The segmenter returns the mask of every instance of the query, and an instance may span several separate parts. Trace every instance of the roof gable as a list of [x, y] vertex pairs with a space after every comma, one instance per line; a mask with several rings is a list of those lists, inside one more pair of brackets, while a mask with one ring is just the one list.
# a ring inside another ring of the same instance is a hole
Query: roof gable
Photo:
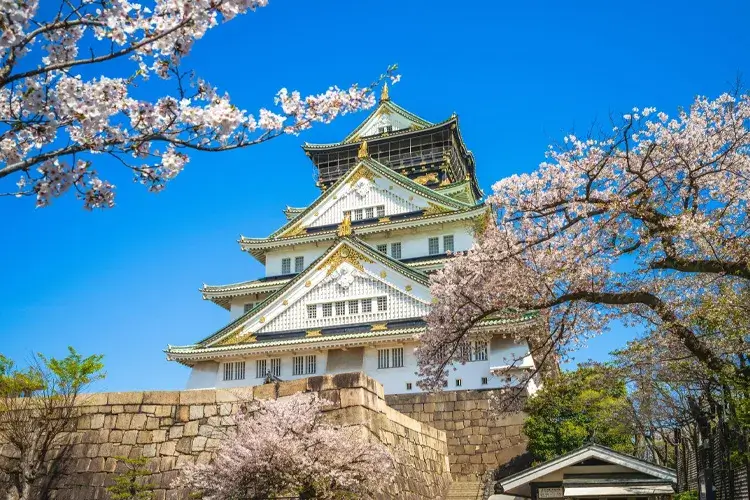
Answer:
[[381, 100], [379, 104], [373, 112], [344, 139], [344, 143], [356, 142], [363, 138], [379, 135], [384, 132], [383, 127], [391, 126], [390, 133], [404, 130], [417, 130], [423, 128], [432, 126], [433, 124], [411, 113], [389, 100]]
[[499, 481], [505, 493], [514, 493], [534, 482], [544, 481], [546, 477], [562, 469], [580, 464], [585, 461], [598, 460], [610, 464], [622, 467], [648, 476], [666, 481], [676, 482], [676, 475], [674, 470], [653, 464], [645, 461], [613, 450], [607, 447], [595, 444], [590, 444], [554, 459], [505, 478]]
[[[342, 237], [304, 271], [253, 309], [200, 343], [203, 347], [209, 347], [259, 341], [265, 333], [299, 329], [298, 324], [325, 326], [326, 321], [306, 322], [306, 304], [311, 303], [331, 302], [329, 295], [339, 301], [387, 296], [389, 302], [396, 300], [401, 307], [389, 308], [387, 314], [358, 314], [342, 318], [334, 314], [330, 319], [331, 324], [345, 324], [347, 320], [354, 323], [365, 321], [390, 321], [406, 311], [414, 311], [413, 317], [420, 317], [427, 313], [430, 302], [429, 281], [427, 276], [404, 265], [377, 251], [353, 237]], [[373, 303], [373, 312], [377, 312], [376, 307]], [[335, 294], [327, 293], [335, 290]]]
[[[344, 211], [363, 206], [387, 205], [387, 215], [392, 215], [396, 209], [399, 214], [423, 210], [429, 215], [466, 209], [474, 206], [426, 187], [370, 158], [364, 158], [346, 173], [314, 202], [301, 213], [269, 236], [271, 238], [298, 236], [305, 233], [306, 228], [341, 223]], [[369, 195], [372, 205], [366, 200]]]

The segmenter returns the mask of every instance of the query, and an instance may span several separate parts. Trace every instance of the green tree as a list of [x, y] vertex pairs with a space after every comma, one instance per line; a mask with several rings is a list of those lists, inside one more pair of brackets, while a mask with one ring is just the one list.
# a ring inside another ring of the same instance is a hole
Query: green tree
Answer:
[[114, 481], [113, 485], [107, 488], [112, 500], [150, 500], [154, 498], [153, 489], [154, 485], [144, 480], [152, 473], [145, 467], [149, 460], [142, 457], [138, 458], [116, 457], [114, 458], [124, 465], [125, 470], [116, 475]]
[[547, 381], [544, 387], [526, 402], [525, 409], [529, 416], [524, 425], [524, 432], [529, 439], [529, 450], [536, 461], [546, 461], [571, 451], [589, 442], [593, 442], [627, 453], [633, 451], [633, 433], [628, 419], [622, 418], [627, 408], [627, 393], [624, 381], [614, 375], [605, 367], [583, 366], [574, 371], [564, 372], [557, 377]]
[[0, 354], [0, 441], [12, 448], [11, 458], [6, 457], [0, 464], [0, 477], [6, 484], [7, 498], [17, 498], [23, 500], [31, 499], [35, 487], [43, 487], [44, 480], [49, 480], [53, 463], [64, 460], [69, 437], [66, 431], [78, 416], [77, 405], [81, 394], [90, 383], [103, 377], [102, 355], [93, 355], [85, 358], [70, 346], [69, 354], [62, 359], [50, 358], [38, 353], [28, 368], [17, 368], [11, 360]]

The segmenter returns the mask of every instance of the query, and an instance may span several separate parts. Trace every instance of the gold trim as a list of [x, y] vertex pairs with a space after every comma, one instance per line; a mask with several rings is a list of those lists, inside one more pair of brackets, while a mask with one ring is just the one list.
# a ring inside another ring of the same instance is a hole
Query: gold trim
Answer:
[[351, 225], [351, 217], [349, 212], [346, 212], [341, 223], [338, 227], [337, 234], [339, 237], [350, 236], [353, 232]]
[[428, 207], [424, 210], [423, 215], [427, 216], [428, 215], [435, 215], [444, 213], [451, 212], [451, 209], [449, 209], [431, 202], [428, 202]]
[[364, 271], [362, 261], [369, 263], [374, 263], [374, 261], [345, 245], [344, 245], [326, 258], [317, 268], [317, 270], [321, 270], [327, 266], [326, 276], [330, 275], [340, 266], [345, 263], [348, 263], [360, 271]]
[[367, 142], [365, 139], [361, 144], [357, 154], [358, 159], [364, 159], [369, 157]]
[[302, 224], [302, 222], [298, 222], [283, 233], [279, 236], [284, 238], [289, 237], [293, 237], [302, 235], [306, 234], [306, 228]]
[[288, 300], [285, 299], [282, 304], [285, 306], [288, 305]]
[[381, 271], [380, 276], [382, 278], [386, 278], [387, 274], [386, 271]]
[[391, 221], [390, 217], [386, 216], [378, 219], [378, 222], [389, 222]]
[[309, 280], [308, 280], [305, 282], [305, 286], [308, 287], [312, 286], [311, 285], [311, 281]]
[[388, 329], [387, 324], [385, 323], [376, 323], [371, 325], [371, 331], [384, 331]]
[[260, 323], [265, 323], [266, 319], [265, 316], [263, 316], [259, 319]]
[[426, 174], [415, 178], [414, 181], [421, 185], [425, 185], [430, 182], [437, 182], [439, 181], [437, 172], [431, 172], [433, 173]]
[[390, 100], [389, 95], [389, 91], [387, 81], [386, 82], [385, 81], [381, 90], [380, 100], [383, 101], [388, 101]]
[[321, 331], [322, 330], [307, 330], [306, 333], [306, 337], [318, 337], [322, 336]]
[[350, 187], [354, 186], [360, 179], [366, 179], [371, 182], [375, 182], [376, 176], [370, 169], [370, 168], [363, 164], [359, 164], [361, 165], [357, 168], [348, 182]]
[[412, 287], [411, 285], [407, 285], [405, 288], [406, 291], [408, 292], [412, 291]]

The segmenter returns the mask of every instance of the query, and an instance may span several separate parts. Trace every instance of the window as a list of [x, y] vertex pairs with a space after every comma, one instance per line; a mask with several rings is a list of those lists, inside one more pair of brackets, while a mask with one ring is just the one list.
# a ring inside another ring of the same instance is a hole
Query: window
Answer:
[[363, 216], [363, 210], [361, 209], [355, 209], [353, 212], [353, 220], [357, 221], [362, 220]]
[[336, 315], [338, 316], [345, 315], [345, 309], [346, 303], [342, 301], [343, 302], [336, 302], [335, 305]]
[[390, 349], [378, 349], [378, 369], [384, 369], [390, 367]]
[[234, 380], [245, 380], [245, 364], [244, 360], [239, 362], [230, 362], [224, 364], [224, 369], [223, 380], [227, 381]]
[[353, 300], [348, 302], [349, 314], [357, 314], [359, 311], [359, 303], [357, 300]]
[[380, 218], [385, 217], [385, 207], [384, 205], [380, 205], [374, 208], [376, 208], [377, 217]]
[[443, 242], [444, 252], [453, 252], [454, 250], [454, 236], [452, 235], [445, 235], [447, 236], [443, 236]]
[[271, 374], [277, 377], [281, 377], [281, 358], [273, 358], [271, 359], [270, 360], [270, 368]]
[[307, 315], [308, 319], [315, 319], [317, 316], [317, 305], [315, 304], [311, 304], [307, 305]]
[[377, 307], [378, 311], [386, 311], [387, 309], [387, 296], [382, 296], [377, 298]]
[[322, 304], [322, 313], [323, 317], [328, 317], [332, 316], [332, 304], [330, 303], [326, 303]]
[[378, 351], [378, 369], [396, 368], [403, 367], [403, 348], [380, 349]]
[[471, 361], [487, 361], [488, 357], [487, 341], [473, 341], [472, 344], [472, 350], [470, 356]]
[[457, 387], [461, 387], [462, 385], [462, 379], [458, 378], [456, 379], [455, 380], [455, 386]]
[[364, 209], [365, 217], [365, 219], [369, 219], [374, 218], [374, 207], [369, 207]]
[[370, 299], [362, 299], [362, 312], [364, 313], [368, 313], [372, 312], [372, 300]]
[[282, 261], [282, 265], [281, 274], [290, 274], [291, 272], [291, 258], [283, 258]]
[[293, 358], [293, 375], [300, 375], [304, 374], [304, 357], [302, 356], [296, 356], [294, 357]]
[[297, 256], [299, 257], [295, 257], [295, 273], [301, 273], [304, 269], [304, 257], [302, 256]]
[[392, 132], [393, 128], [393, 126], [391, 125], [388, 125], [384, 126], [380, 126], [378, 129], [378, 133], [380, 133], [380, 134]]
[[263, 359], [264, 360], [256, 360], [256, 378], [264, 378], [266, 374], [267, 370], [267, 360]]
[[293, 375], [307, 375], [316, 373], [316, 355], [307, 355], [305, 356], [297, 356], [293, 357]]
[[404, 366], [403, 355], [403, 348], [393, 348], [391, 353], [392, 355], [392, 367], [396, 368]]
[[439, 253], [439, 238], [435, 237], [433, 237], [428, 239], [428, 251], [429, 255], [435, 255]]
[[245, 305], [244, 303], [243, 309], [244, 313], [246, 313], [253, 309], [254, 305], [254, 303], [246, 303]]
[[406, 390], [408, 391], [412, 390], [412, 384], [411, 382], [407, 382], [406, 385]]
[[315, 374], [316, 372], [316, 355], [308, 355], [306, 356], [305, 357], [305, 366], [306, 370], [305, 373], [308, 374]]
[[387, 254], [387, 244], [378, 244], [377, 246], [377, 250], [382, 253], [385, 254]]
[[399, 242], [397, 243], [392, 243], [391, 246], [391, 257], [396, 259], [400, 259], [401, 257], [401, 243]]
[[481, 384], [483, 385], [487, 385], [488, 383], [488, 377], [482, 377], [481, 380]]

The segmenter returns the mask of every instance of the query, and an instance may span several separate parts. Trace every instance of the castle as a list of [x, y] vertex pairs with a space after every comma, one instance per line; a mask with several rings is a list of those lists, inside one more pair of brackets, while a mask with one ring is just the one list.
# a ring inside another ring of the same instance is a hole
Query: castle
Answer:
[[[315, 166], [321, 195], [306, 208], [285, 208], [287, 222], [266, 238], [240, 238], [240, 248], [265, 265], [265, 276], [254, 280], [202, 288], [203, 297], [228, 310], [230, 323], [191, 346], [168, 346], [167, 357], [191, 368], [187, 389], [224, 388], [261, 385], [269, 377], [288, 381], [318, 375], [362, 371], [382, 384], [386, 394], [418, 393], [415, 350], [431, 304], [429, 274], [441, 268], [455, 253], [470, 249], [477, 230], [490, 214], [477, 182], [474, 157], [464, 144], [456, 114], [439, 123], [430, 123], [392, 102], [385, 85], [375, 110], [341, 142], [330, 144], [306, 144], [302, 147]], [[488, 317], [476, 326], [476, 337], [467, 344], [469, 362], [452, 371], [445, 390], [498, 389], [507, 384], [507, 377], [494, 376], [515, 360], [514, 369], [527, 371], [535, 366], [527, 344], [510, 340], [509, 329], [526, 327], [537, 318], [532, 314]], [[533, 380], [527, 390], [536, 390]]]

